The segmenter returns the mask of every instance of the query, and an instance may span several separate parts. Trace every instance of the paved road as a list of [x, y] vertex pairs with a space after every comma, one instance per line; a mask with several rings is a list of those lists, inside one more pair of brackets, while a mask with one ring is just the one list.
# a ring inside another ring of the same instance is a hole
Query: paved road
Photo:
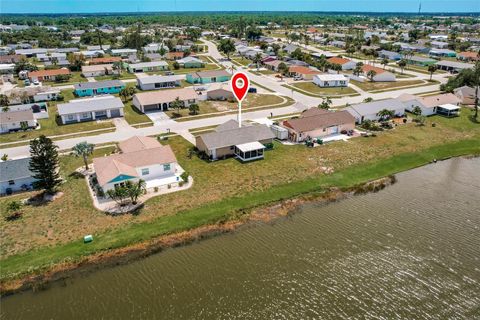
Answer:
[[[119, 124], [116, 131], [92, 136], [60, 140], [55, 142], [59, 146], [60, 150], [68, 149], [80, 142], [85, 141], [96, 144], [121, 141], [136, 135], [144, 136], [149, 135], [155, 135], [168, 132], [167, 131], [179, 133], [193, 143], [193, 136], [189, 133], [189, 129], [193, 129], [220, 124], [228, 120], [237, 118], [235, 114], [214, 117], [181, 122], [177, 122], [170, 119], [166, 120], [156, 120], [154, 126], [143, 128], [134, 128], [123, 124]], [[309, 107], [316, 106], [323, 100], [321, 98], [311, 97], [281, 86], [286, 83], [275, 78], [263, 75], [256, 75], [243, 68], [240, 68], [249, 76], [251, 80], [275, 91], [276, 94], [288, 96], [294, 99], [296, 103], [290, 106], [245, 113], [243, 115], [243, 120], [252, 120], [265, 118], [271, 115], [279, 115], [292, 113], [301, 111]], [[337, 98], [333, 99], [333, 106], [341, 106], [347, 103], [352, 104], [362, 102], [366, 97], [370, 97], [376, 100], [396, 97], [404, 93], [417, 94], [439, 90], [439, 84], [409, 88], [392, 91], [372, 94], [359, 90], [360, 96]], [[231, 72], [234, 69], [240, 69], [229, 61], [225, 60], [223, 56], [219, 53], [215, 44], [207, 40], [203, 40], [208, 47], [210, 55]], [[7, 154], [12, 159], [29, 156], [29, 146], [18, 147], [0, 149], [0, 154]], [[434, 79], [443, 83], [447, 81], [447, 74], [434, 75]], [[412, 74], [421, 79], [427, 79], [430, 75], [414, 72], [409, 70], [408, 73]], [[308, 49], [315, 51], [321, 51], [313, 46], [307, 46]], [[63, 89], [73, 88], [73, 86], [57, 87]], [[130, 79], [123, 82], [133, 82], [137, 79]]]

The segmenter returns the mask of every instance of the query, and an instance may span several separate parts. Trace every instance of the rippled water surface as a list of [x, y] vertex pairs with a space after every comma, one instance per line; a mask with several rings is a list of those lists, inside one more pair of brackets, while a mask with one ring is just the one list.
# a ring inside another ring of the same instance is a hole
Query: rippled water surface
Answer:
[[370, 319], [480, 319], [480, 158], [472, 159], [454, 159], [399, 174], [396, 184], [377, 193], [358, 196], [327, 205], [313, 204], [305, 205], [292, 216], [269, 225], [261, 224], [245, 227], [239, 232], [206, 240], [187, 247], [172, 249], [128, 265], [102, 270], [86, 276], [77, 277], [38, 293], [27, 292], [3, 299], [1, 307], [2, 319]]

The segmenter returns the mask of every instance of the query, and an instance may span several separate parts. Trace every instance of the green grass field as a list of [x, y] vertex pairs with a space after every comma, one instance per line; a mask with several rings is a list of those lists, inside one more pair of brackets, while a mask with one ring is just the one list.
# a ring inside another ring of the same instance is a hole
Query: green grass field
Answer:
[[295, 82], [290, 85], [299, 89], [311, 94], [311, 95], [322, 96], [330, 96], [349, 95], [358, 94], [355, 90], [349, 87], [336, 87], [324, 88], [318, 86], [312, 82]]

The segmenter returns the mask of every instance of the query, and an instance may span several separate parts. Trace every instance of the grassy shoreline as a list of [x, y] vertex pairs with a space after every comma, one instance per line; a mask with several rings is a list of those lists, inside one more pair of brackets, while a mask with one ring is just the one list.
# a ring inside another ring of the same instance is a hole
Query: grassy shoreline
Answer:
[[0, 262], [1, 270], [1, 284], [2, 290], [11, 282], [19, 279], [51, 270], [60, 265], [78, 263], [87, 260], [90, 255], [106, 253], [112, 250], [124, 248], [160, 237], [174, 234], [210, 225], [235, 220], [257, 208], [305, 195], [327, 192], [331, 187], [347, 189], [357, 185], [421, 166], [430, 163], [435, 159], [439, 160], [457, 156], [470, 155], [480, 155], [480, 144], [477, 139], [468, 139], [434, 146], [421, 151], [399, 154], [390, 158], [374, 161], [367, 164], [353, 166], [326, 176], [322, 175], [293, 182], [274, 186], [265, 190], [247, 193], [239, 197], [231, 197], [172, 215], [160, 217], [152, 221], [137, 223], [120, 229], [94, 234], [95, 239], [93, 243], [86, 245], [80, 240], [60, 245], [41, 248], [8, 257]]

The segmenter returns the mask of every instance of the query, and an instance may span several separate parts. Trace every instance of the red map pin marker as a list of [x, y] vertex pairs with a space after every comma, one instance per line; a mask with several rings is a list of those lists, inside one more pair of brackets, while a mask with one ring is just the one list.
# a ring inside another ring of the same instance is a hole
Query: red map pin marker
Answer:
[[245, 73], [241, 72], [236, 72], [233, 76], [231, 80], [231, 85], [234, 95], [239, 103], [244, 99], [249, 89], [249, 81], [248, 77]]

